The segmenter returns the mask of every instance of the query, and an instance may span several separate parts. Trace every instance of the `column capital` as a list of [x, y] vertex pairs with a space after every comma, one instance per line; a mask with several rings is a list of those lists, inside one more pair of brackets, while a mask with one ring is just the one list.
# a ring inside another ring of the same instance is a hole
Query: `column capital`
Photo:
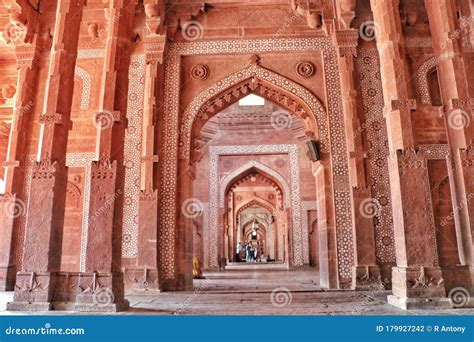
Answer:
[[143, 41], [145, 50], [146, 60], [146, 64], [162, 64], [163, 62], [164, 53], [166, 49], [167, 38], [166, 34], [162, 35], [157, 35], [153, 34], [145, 37]]
[[338, 51], [340, 57], [357, 57], [357, 48], [358, 44], [359, 34], [358, 30], [352, 29], [347, 30], [339, 30], [335, 31], [332, 37], [333, 39], [333, 45]]

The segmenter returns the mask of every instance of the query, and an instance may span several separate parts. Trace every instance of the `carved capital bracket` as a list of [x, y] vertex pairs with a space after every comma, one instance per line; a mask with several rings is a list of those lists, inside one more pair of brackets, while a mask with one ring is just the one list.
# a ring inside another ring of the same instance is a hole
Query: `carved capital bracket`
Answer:
[[474, 144], [470, 144], [466, 149], [461, 149], [460, 153], [462, 165], [465, 168], [472, 168], [474, 165]]
[[390, 159], [392, 164], [391, 167], [398, 168], [402, 176], [408, 170], [418, 169], [422, 170], [426, 169], [426, 162], [424, 152], [421, 150], [416, 150], [413, 148], [408, 148], [396, 151], [396, 156], [392, 154]]
[[356, 30], [344, 30], [342, 31], [335, 31], [332, 37], [334, 46], [338, 51], [340, 57], [357, 57], [357, 49], [359, 36], [359, 32]]
[[143, 163], [147, 162], [158, 163], [159, 161], [159, 157], [156, 155], [152, 155], [148, 156], [142, 156], [141, 158], [141, 162]]
[[48, 154], [45, 154], [40, 161], [34, 163], [33, 166], [32, 175], [32, 179], [50, 179], [55, 178], [58, 167], [57, 168], [58, 164], [57, 161], [52, 162]]
[[162, 64], [165, 52], [167, 39], [167, 35], [157, 35], [153, 34], [145, 37], [143, 42], [144, 42], [146, 61], [147, 64]]
[[39, 123], [42, 124], [49, 126], [56, 125], [60, 125], [64, 126], [68, 129], [72, 129], [72, 121], [67, 118], [64, 114], [58, 113], [47, 114], [49, 113], [40, 115], [39, 119]]
[[15, 45], [15, 51], [17, 63], [17, 69], [26, 68], [32, 69], [35, 65], [39, 58], [36, 46], [33, 44], [25, 44], [21, 45]]
[[416, 110], [417, 106], [416, 100], [414, 99], [410, 99], [402, 100], [399, 99], [395, 100], [391, 100], [390, 105], [391, 103], [391, 107], [390, 109], [391, 111], [402, 110], [409, 110], [411, 111]]
[[158, 195], [158, 191], [157, 189], [153, 189], [153, 186], [150, 184], [146, 186], [145, 190], [143, 190], [140, 192], [139, 199], [141, 201], [157, 201]]
[[13, 161], [4, 161], [3, 163], [3, 167], [8, 168], [16, 168], [20, 166], [20, 161], [16, 160], [11, 160]]
[[450, 99], [444, 108], [446, 112], [449, 112], [453, 110], [460, 110], [464, 111], [468, 113], [471, 112], [474, 103], [473, 99], [459, 99], [455, 98], [457, 99]]
[[117, 165], [117, 161], [111, 162], [110, 157], [105, 154], [103, 154], [98, 161], [92, 162], [91, 173], [91, 179], [114, 179], [116, 173]]

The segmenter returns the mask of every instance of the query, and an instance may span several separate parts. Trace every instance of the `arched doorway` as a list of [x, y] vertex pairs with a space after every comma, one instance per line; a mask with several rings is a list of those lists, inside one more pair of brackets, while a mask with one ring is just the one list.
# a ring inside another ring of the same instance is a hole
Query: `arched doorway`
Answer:
[[[284, 82], [290, 89], [277, 86], [270, 81], [276, 81], [272, 72], [254, 65], [244, 71], [255, 70], [246, 78], [244, 72], [238, 73], [242, 80], [215, 94], [215, 88], [206, 89], [202, 93], [213, 93], [210, 99], [192, 102], [184, 113], [180, 131], [179, 196], [178, 204], [182, 206], [187, 201], [195, 199], [208, 209], [203, 215], [203, 225], [201, 235], [203, 239], [203, 251], [196, 253], [204, 268], [214, 270], [223, 269], [228, 261], [232, 260], [237, 245], [234, 236], [231, 240], [229, 236], [233, 234], [235, 227], [230, 227], [229, 223], [235, 224], [234, 219], [229, 220], [228, 207], [218, 205], [225, 196], [230, 174], [235, 174], [238, 178], [242, 172], [246, 171], [244, 160], [249, 165], [260, 163], [267, 174], [274, 179], [281, 178], [280, 191], [284, 194], [286, 186], [285, 206], [278, 214], [284, 228], [276, 249], [280, 253], [269, 259], [284, 261], [290, 266], [302, 266], [310, 263], [308, 229], [302, 229], [301, 200], [316, 202], [316, 194], [314, 170], [323, 170], [330, 165], [328, 147], [327, 133], [324, 123], [319, 128], [316, 118], [323, 119], [325, 115], [322, 106], [316, 98], [302, 87], [291, 81]], [[263, 106], [269, 114], [265, 123], [252, 124], [252, 119], [247, 120], [248, 125], [244, 141], [235, 137], [244, 133], [238, 131], [242, 123], [233, 126], [226, 121], [238, 120], [241, 115], [260, 120], [265, 116], [259, 114], [248, 106], [240, 106], [238, 102], [252, 94], [265, 101]], [[192, 242], [186, 242], [190, 237], [186, 233], [189, 219], [180, 214], [178, 222], [178, 241], [184, 241], [178, 248], [184, 260], [183, 265], [189, 265], [194, 252], [183, 246], [192, 246]], [[315, 140], [320, 142], [321, 161], [311, 161], [307, 155], [306, 140]], [[320, 191], [319, 201], [324, 204], [328, 199], [325, 191]], [[235, 130], [228, 134], [222, 134], [222, 126], [226, 129], [232, 126]], [[221, 139], [217, 147], [212, 144], [216, 135]], [[180, 272], [190, 272], [190, 266], [182, 266]], [[198, 174], [207, 174], [207, 179], [201, 179]], [[201, 196], [203, 189], [209, 189], [209, 193]], [[230, 169], [223, 175], [219, 170]], [[273, 158], [273, 165], [269, 165], [269, 159]], [[305, 95], [305, 100], [295, 94]], [[283, 172], [279, 175], [278, 168], [282, 168]], [[273, 134], [268, 135], [268, 130], [272, 130]], [[218, 83], [225, 84], [227, 79]], [[225, 164], [230, 163], [232, 168]], [[235, 116], [236, 109], [239, 114]], [[300, 188], [304, 189], [302, 194]]]
[[[287, 230], [289, 226], [288, 218], [285, 212], [286, 206], [281, 185], [257, 168], [253, 167], [238, 176], [228, 185], [225, 197], [227, 198], [225, 209], [226, 214], [224, 224], [226, 228], [224, 236], [225, 240], [225, 254], [227, 262], [245, 261], [245, 251], [241, 249], [248, 244], [254, 242], [260, 247], [258, 258], [258, 262], [288, 262], [288, 245], [286, 239], [288, 235]], [[240, 253], [236, 253], [240, 245]]]

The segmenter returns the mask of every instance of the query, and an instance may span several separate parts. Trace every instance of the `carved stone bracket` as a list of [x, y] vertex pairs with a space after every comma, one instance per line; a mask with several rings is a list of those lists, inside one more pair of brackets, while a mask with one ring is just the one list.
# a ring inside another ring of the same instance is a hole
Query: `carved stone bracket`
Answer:
[[48, 114], [44, 114], [40, 115], [39, 119], [39, 123], [42, 124], [49, 126], [56, 125], [62, 125], [66, 127], [67, 129], [71, 129], [72, 127], [72, 121], [67, 118], [64, 114], [58, 113], [46, 113]]
[[156, 201], [158, 197], [158, 191], [155, 189], [150, 185], [148, 185], [145, 189], [140, 192], [140, 198], [139, 196], [140, 201]]
[[425, 159], [423, 151], [416, 151], [412, 148], [408, 148], [399, 152], [399, 168], [401, 173], [403, 174], [404, 170], [411, 169], [425, 169], [426, 167]]
[[415, 110], [417, 107], [416, 101], [415, 99], [411, 99], [403, 100], [398, 99], [396, 100], [391, 100], [390, 105], [391, 103], [391, 108], [390, 106], [391, 111], [400, 110]]
[[116, 173], [117, 161], [115, 161], [111, 162], [109, 157], [103, 154], [99, 160], [100, 161], [92, 162], [91, 174], [91, 178], [94, 179], [112, 179], [114, 178]]
[[357, 49], [359, 36], [359, 32], [356, 30], [344, 30], [342, 31], [335, 31], [333, 35], [333, 44], [336, 49], [338, 49], [339, 55], [342, 57], [357, 57]]
[[141, 161], [142, 163], [147, 162], [151, 162], [155, 163], [159, 162], [159, 157], [156, 155], [152, 155], [150, 156], [143, 156], [141, 157]]
[[166, 35], [148, 35], [143, 39], [144, 44], [146, 60], [146, 64], [163, 64], [164, 51], [165, 53], [167, 39]]
[[461, 110], [465, 111], [469, 113], [471, 111], [472, 107], [472, 102], [474, 102], [470, 99], [451, 99], [445, 107], [445, 112], [449, 112], [453, 110]]
[[39, 162], [35, 162], [33, 166], [32, 174], [32, 178], [35, 179], [50, 179], [54, 178], [57, 170], [57, 163], [56, 161], [52, 162], [49, 156], [45, 155]]
[[474, 165], [474, 144], [470, 144], [465, 150], [461, 150], [461, 156], [462, 166], [465, 168], [472, 168]]

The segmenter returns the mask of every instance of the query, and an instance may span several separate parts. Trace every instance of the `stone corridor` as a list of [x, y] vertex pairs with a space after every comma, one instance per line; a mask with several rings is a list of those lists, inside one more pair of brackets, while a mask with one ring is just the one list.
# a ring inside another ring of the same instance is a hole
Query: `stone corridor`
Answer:
[[[386, 298], [390, 291], [370, 291], [358, 292], [339, 290], [322, 290], [318, 284], [319, 274], [308, 267], [292, 270], [286, 270], [281, 267], [263, 267], [259, 265], [252, 267], [238, 265], [222, 272], [205, 272], [206, 279], [194, 280], [194, 291], [176, 292], [168, 292], [151, 295], [125, 295], [130, 302], [130, 308], [126, 311], [118, 313], [116, 315], [434, 315], [474, 315], [474, 309], [436, 310], [401, 310], [386, 303]], [[0, 292], [0, 315], [46, 314], [46, 312], [12, 312], [4, 311], [6, 302], [13, 299], [13, 292]], [[47, 315], [77, 315], [82, 313], [63, 311], [48, 311]]]

